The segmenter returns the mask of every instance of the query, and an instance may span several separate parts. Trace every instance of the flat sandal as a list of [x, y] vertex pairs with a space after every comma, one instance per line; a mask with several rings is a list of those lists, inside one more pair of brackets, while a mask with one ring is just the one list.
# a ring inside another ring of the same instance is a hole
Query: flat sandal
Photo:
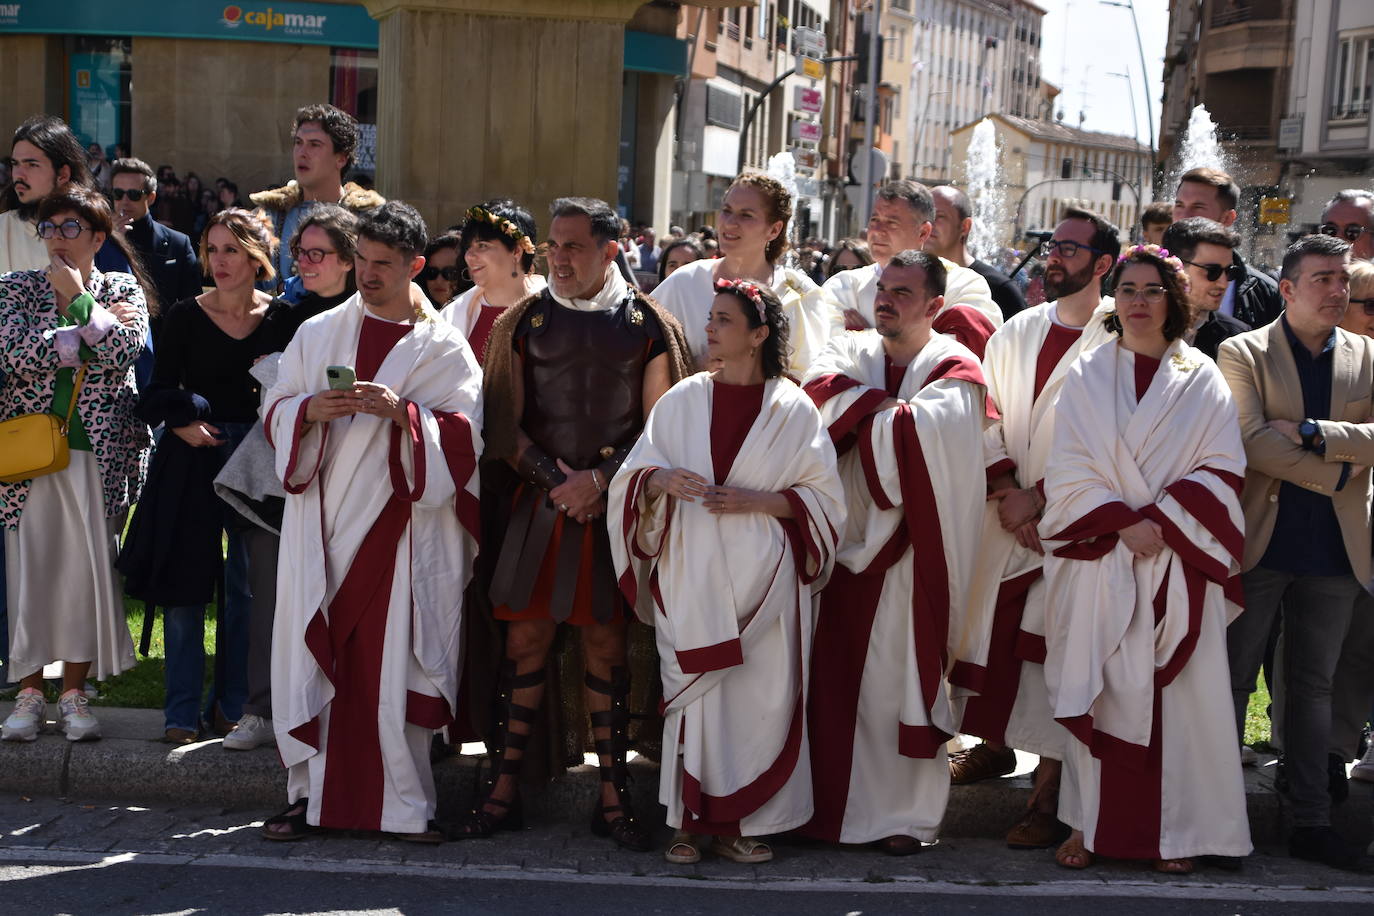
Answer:
[[773, 852], [768, 844], [750, 837], [724, 837], [716, 836], [710, 847], [712, 853], [737, 863], [746, 864], [758, 864], [773, 860]]
[[[674, 835], [664, 855], [665, 861], [674, 864], [685, 865], [698, 863], [701, 858], [701, 851], [696, 837], [682, 830], [677, 830]], [[675, 852], [680, 849], [686, 852]]]

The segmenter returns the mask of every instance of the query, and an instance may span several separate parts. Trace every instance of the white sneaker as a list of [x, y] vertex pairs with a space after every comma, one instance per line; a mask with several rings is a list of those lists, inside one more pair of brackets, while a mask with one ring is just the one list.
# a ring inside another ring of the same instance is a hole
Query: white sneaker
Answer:
[[62, 717], [64, 734], [69, 741], [93, 740], [100, 738], [100, 726], [98, 721], [89, 710], [89, 700], [82, 689], [74, 689], [62, 695], [59, 699], [59, 713]]
[[1374, 782], [1374, 739], [1371, 740], [1365, 754], [1353, 767], [1349, 778], [1367, 782]]
[[1242, 745], [1240, 749], [1240, 759], [1242, 767], [1252, 767], [1257, 765], [1259, 760], [1259, 755], [1254, 749], [1247, 745]]
[[27, 687], [19, 692], [12, 712], [0, 729], [0, 740], [30, 742], [36, 740], [44, 721], [46, 706], [42, 691]]
[[263, 744], [275, 744], [275, 735], [271, 719], [252, 714], [244, 714], [240, 718], [237, 724], [222, 741], [225, 750], [251, 750]]

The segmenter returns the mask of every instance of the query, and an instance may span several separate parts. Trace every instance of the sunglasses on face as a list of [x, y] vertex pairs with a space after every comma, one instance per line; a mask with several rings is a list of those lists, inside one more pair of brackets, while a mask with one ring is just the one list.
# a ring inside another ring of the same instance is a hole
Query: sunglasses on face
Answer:
[[138, 189], [128, 189], [114, 188], [111, 192], [112, 200], [119, 201], [126, 197], [133, 202], [137, 202], [143, 199], [148, 192]]
[[303, 260], [309, 263], [316, 264], [322, 263], [326, 256], [338, 253], [331, 249], [309, 248], [295, 250], [295, 256], [298, 261]]
[[419, 276], [421, 282], [428, 282], [436, 278], [441, 277], [448, 282], [456, 284], [462, 281], [462, 270], [455, 266], [441, 268], [427, 267], [423, 268]]
[[1047, 257], [1057, 252], [1062, 259], [1070, 259], [1076, 256], [1080, 250], [1086, 250], [1098, 255], [1106, 253], [1089, 245], [1069, 240], [1055, 240], [1051, 239], [1044, 242], [1042, 246], [1042, 253]]
[[1323, 235], [1334, 236], [1339, 236], [1350, 242], [1355, 243], [1364, 233], [1372, 231], [1368, 228], [1357, 224], [1348, 224], [1342, 228], [1332, 223], [1326, 223], [1318, 227], [1318, 232]]
[[38, 237], [45, 240], [53, 238], [60, 233], [63, 238], [70, 240], [78, 238], [82, 231], [91, 229], [74, 219], [68, 219], [59, 225], [47, 220], [40, 222], [37, 226]]
[[1367, 317], [1374, 317], [1374, 298], [1366, 298], [1362, 299], [1356, 298], [1351, 298], [1349, 302], [1350, 308], [1363, 308], [1363, 314]]
[[1224, 273], [1229, 281], [1237, 282], [1245, 278], [1246, 272], [1244, 268], [1233, 263], [1228, 265], [1214, 264], [1203, 264], [1184, 260], [1183, 263], [1196, 267], [1203, 271], [1208, 282], [1216, 282]]

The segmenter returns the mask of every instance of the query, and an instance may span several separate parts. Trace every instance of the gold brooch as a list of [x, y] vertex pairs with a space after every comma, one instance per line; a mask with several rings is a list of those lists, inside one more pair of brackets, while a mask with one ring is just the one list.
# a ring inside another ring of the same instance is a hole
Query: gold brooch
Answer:
[[545, 317], [541, 312], [531, 317], [530, 323], [532, 328], [537, 329], [541, 327], [544, 323]]
[[1201, 363], [1193, 359], [1186, 357], [1180, 353], [1176, 353], [1172, 356], [1171, 361], [1178, 370], [1184, 372], [1189, 372], [1199, 367]]
[[627, 316], [629, 321], [635, 325], [641, 325], [643, 322], [643, 318], [642, 311], [638, 308], [632, 305], [628, 310]]
[[610, 446], [604, 446], [599, 451], [600, 456], [604, 459], [610, 459], [615, 453], [615, 448]]

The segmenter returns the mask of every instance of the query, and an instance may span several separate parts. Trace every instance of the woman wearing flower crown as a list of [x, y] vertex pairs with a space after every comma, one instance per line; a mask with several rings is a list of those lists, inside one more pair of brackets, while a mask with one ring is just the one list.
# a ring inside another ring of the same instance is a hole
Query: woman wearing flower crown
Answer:
[[543, 277], [533, 272], [535, 261], [535, 222], [527, 210], [508, 199], [496, 199], [468, 209], [461, 233], [460, 256], [474, 285], [443, 308], [440, 315], [464, 330], [479, 364], [484, 361], [486, 342], [496, 318], [509, 307], [543, 290], [547, 284]]
[[1045, 548], [1047, 651], [1045, 670], [1054, 715], [1072, 734], [1066, 751], [1058, 817], [1074, 831], [1055, 855], [1060, 866], [1083, 869], [1096, 855], [1152, 861], [1157, 872], [1191, 873], [1195, 856], [1244, 857], [1251, 848], [1226, 659], [1225, 627], [1237, 614], [1244, 523], [1239, 498], [1246, 465], [1236, 406], [1217, 366], [1181, 339], [1192, 324], [1181, 262], [1156, 246], [1137, 246], [1122, 256], [1114, 275], [1116, 311], [1106, 319], [1120, 340], [1087, 353], [1072, 367], [1059, 396], [1051, 462], [1045, 478], [1046, 507], [1038, 529]]
[[679, 268], [654, 289], [653, 297], [682, 323], [694, 360], [705, 367], [707, 354], [704, 318], [712, 302], [714, 281], [724, 278], [748, 279], [773, 292], [780, 300], [789, 323], [789, 346], [784, 363], [784, 372], [799, 379], [832, 335], [843, 331], [843, 317], [833, 298], [802, 272], [782, 265], [781, 260], [788, 247], [786, 228], [793, 214], [792, 195], [775, 179], [758, 171], [746, 171], [736, 178], [724, 196], [717, 222], [721, 258], [700, 260]]
[[816, 407], [784, 374], [789, 324], [774, 293], [750, 281], [718, 279], [705, 325], [706, 354], [716, 369], [681, 381], [658, 401], [636, 446], [611, 484], [608, 517], [625, 520], [623, 537], [611, 538], [621, 584], [643, 621], [655, 626], [663, 689], [665, 745], [659, 795], [676, 833], [665, 855], [669, 863], [698, 862], [705, 839], [715, 854], [743, 864], [769, 861], [773, 851], [756, 837], [785, 832], [810, 820], [813, 809], [809, 760], [804, 721], [813, 620], [812, 597], [827, 580], [846, 513], [835, 453]]

